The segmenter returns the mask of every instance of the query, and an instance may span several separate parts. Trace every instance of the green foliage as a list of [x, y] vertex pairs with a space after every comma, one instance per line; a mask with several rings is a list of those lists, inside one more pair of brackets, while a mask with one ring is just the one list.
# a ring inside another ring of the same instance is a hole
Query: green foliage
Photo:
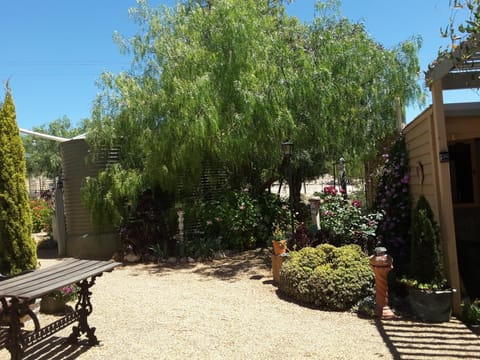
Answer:
[[321, 240], [337, 246], [352, 244], [356, 244], [360, 246], [365, 253], [369, 253], [375, 245], [375, 239], [377, 227], [382, 218], [382, 213], [376, 212], [367, 213], [366, 210], [362, 209], [360, 201], [355, 199], [351, 201], [344, 198], [342, 194], [337, 194], [337, 190], [332, 186], [327, 186], [322, 193], [315, 194], [321, 198], [321, 203], [319, 208], [320, 216], [320, 232]]
[[37, 261], [35, 241], [32, 237], [32, 218], [26, 186], [26, 172], [24, 148], [19, 134], [19, 130], [16, 120], [15, 106], [11, 92], [7, 85], [4, 102], [0, 109], [0, 272], [4, 274], [16, 274], [28, 269], [36, 269]]
[[129, 211], [135, 208], [139, 194], [144, 190], [143, 178], [139, 172], [135, 170], [125, 170], [118, 163], [107, 166], [106, 170], [102, 172], [96, 177], [86, 177], [84, 186], [81, 188], [83, 204], [89, 209], [93, 223], [98, 226], [106, 224], [111, 224], [118, 228], [127, 220], [130, 214]]
[[466, 299], [462, 304], [462, 321], [469, 325], [480, 325], [480, 299], [477, 299], [472, 302], [470, 300]]
[[398, 274], [405, 274], [405, 268], [408, 264], [410, 245], [410, 227], [412, 202], [409, 185], [409, 160], [405, 139], [403, 135], [399, 135], [393, 142], [390, 148], [384, 148], [382, 153], [383, 163], [377, 187], [376, 202], [375, 207], [385, 214], [378, 227], [377, 235], [379, 240], [388, 250], [389, 254], [395, 259], [396, 265], [396, 270]]
[[369, 260], [358, 245], [348, 245], [337, 248], [329, 244], [323, 244], [315, 248], [306, 247], [298, 251], [290, 251], [290, 258], [283, 263], [280, 275], [279, 289], [284, 293], [302, 302], [309, 303], [324, 309], [343, 311], [349, 309], [360, 300], [373, 293], [374, 276], [370, 268]]
[[356, 313], [360, 316], [370, 318], [375, 318], [376, 300], [374, 295], [370, 295], [360, 300], [351, 310]]
[[214, 251], [223, 249], [240, 250], [252, 249], [258, 246], [266, 246], [271, 239], [276, 227], [285, 228], [288, 221], [288, 206], [276, 195], [265, 193], [256, 197], [246, 189], [241, 191], [233, 191], [225, 193], [219, 199], [206, 202], [202, 202], [198, 205], [186, 209], [186, 217], [199, 219], [200, 225], [199, 233], [189, 241], [189, 252], [195, 255], [201, 255], [205, 256]]
[[157, 260], [157, 261], [165, 257], [166, 257], [163, 244], [159, 243], [156, 243], [151, 245], [147, 248], [151, 251], [153, 258], [154, 256]]
[[53, 211], [52, 207], [48, 202], [41, 198], [37, 199], [30, 200], [30, 207], [32, 211], [32, 222], [33, 226], [32, 231], [36, 233], [44, 231], [50, 234], [52, 233], [52, 219]]
[[410, 274], [408, 278], [414, 280], [409, 283], [408, 279], [403, 281], [408, 285], [426, 289], [443, 289], [446, 285], [444, 270], [441, 240], [439, 227], [434, 218], [433, 212], [426, 198], [422, 195], [418, 200], [417, 204], [412, 214], [411, 236], [411, 259]]
[[[479, 33], [480, 27], [480, 0], [450, 0], [450, 4], [452, 11], [449, 21], [449, 24], [443, 29], [440, 32], [442, 36], [451, 40], [451, 49], [445, 48], [439, 50], [439, 57], [443, 57], [447, 55], [450, 50], [455, 50], [457, 47], [459, 42], [467, 39], [470, 35]], [[457, 23], [457, 19], [462, 19], [463, 23]], [[468, 12], [468, 14], [461, 14], [461, 12]]]
[[198, 186], [205, 162], [223, 160], [235, 182], [252, 184], [254, 193], [259, 193], [287, 171], [277, 169], [283, 158], [278, 145], [289, 137], [295, 144], [296, 150], [292, 165], [295, 194], [299, 194], [301, 181], [322, 175], [326, 170], [326, 162], [346, 151], [352, 164], [361, 160], [381, 135], [395, 126], [397, 99], [403, 104], [418, 98], [420, 91], [416, 81], [419, 73], [417, 53], [421, 41], [414, 38], [389, 51], [370, 38], [362, 24], [353, 24], [335, 14], [335, 2], [311, 24], [302, 24], [294, 17], [286, 16], [284, 1], [226, 0], [181, 2], [174, 8], [150, 8], [145, 0], [141, 0], [130, 13], [140, 29], [136, 35], [126, 40], [116, 35], [121, 50], [133, 56], [131, 71], [118, 74], [104, 73], [101, 80], [102, 91], [95, 103], [92, 127], [87, 139], [94, 153], [121, 143], [120, 166], [126, 171], [135, 171], [149, 187], [173, 191], [182, 177], [184, 189]]
[[139, 196], [135, 206], [127, 206], [126, 211], [128, 217], [123, 218], [119, 228], [122, 246], [125, 250], [134, 252], [140, 255], [151, 254], [154, 252], [159, 255], [161, 251], [165, 256], [170, 255], [177, 255], [183, 256], [183, 244], [175, 243], [174, 235], [178, 233], [177, 216], [176, 209], [172, 208], [173, 201], [170, 195], [159, 190], [156, 191], [146, 190]]

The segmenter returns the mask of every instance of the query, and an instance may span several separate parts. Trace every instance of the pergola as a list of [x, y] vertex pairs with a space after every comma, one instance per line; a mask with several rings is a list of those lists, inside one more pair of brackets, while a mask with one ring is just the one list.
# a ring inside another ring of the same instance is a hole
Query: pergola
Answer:
[[[446, 52], [438, 57], [429, 67], [425, 74], [425, 80], [432, 93], [433, 124], [434, 136], [436, 140], [434, 152], [439, 173], [438, 184], [440, 190], [438, 194], [441, 206], [440, 219], [441, 224], [449, 278], [451, 285], [457, 289], [461, 288], [458, 266], [457, 252], [450, 177], [450, 166], [448, 160], [448, 146], [443, 97], [443, 90], [451, 90], [480, 88], [480, 34], [473, 34], [450, 52]], [[454, 313], [460, 313], [460, 290], [454, 295]]]
[[450, 90], [476, 88], [480, 88], [480, 34], [472, 34], [467, 40], [463, 42], [456, 48], [452, 52], [441, 55], [436, 61], [429, 65], [429, 69], [425, 73], [425, 79], [427, 86], [431, 87], [436, 82], [441, 80], [442, 90]]

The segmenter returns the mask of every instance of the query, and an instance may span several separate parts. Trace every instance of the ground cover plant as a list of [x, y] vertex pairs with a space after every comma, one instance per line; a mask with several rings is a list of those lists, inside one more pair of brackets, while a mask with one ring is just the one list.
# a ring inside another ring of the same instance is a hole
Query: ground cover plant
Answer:
[[292, 251], [288, 260], [283, 263], [280, 273], [279, 290], [283, 293], [303, 303], [311, 304], [323, 309], [342, 311], [350, 309], [355, 304], [366, 297], [374, 293], [374, 275], [369, 266], [369, 259], [358, 245], [352, 244], [338, 247], [328, 244], [323, 244], [316, 247], [306, 247], [298, 251]]

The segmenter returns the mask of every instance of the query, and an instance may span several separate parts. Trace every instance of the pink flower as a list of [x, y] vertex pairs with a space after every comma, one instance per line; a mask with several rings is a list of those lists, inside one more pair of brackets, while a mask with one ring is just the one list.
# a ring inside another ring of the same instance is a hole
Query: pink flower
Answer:
[[210, 220], [209, 220], [205, 222], [207, 223], [205, 224], [209, 225], [212, 225], [214, 223]]
[[337, 193], [337, 189], [333, 186], [325, 186], [323, 190], [325, 194], [329, 194], [334, 195]]
[[352, 201], [352, 206], [357, 207], [355, 208], [359, 208], [361, 207], [361, 203], [360, 200], [355, 200], [357, 199], [353, 200]]

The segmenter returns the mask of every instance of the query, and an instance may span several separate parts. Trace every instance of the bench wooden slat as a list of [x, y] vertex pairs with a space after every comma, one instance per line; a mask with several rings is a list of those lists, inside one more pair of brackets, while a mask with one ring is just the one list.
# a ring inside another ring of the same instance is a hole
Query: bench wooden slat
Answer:
[[0, 297], [15, 297], [28, 300], [40, 297], [60, 288], [80, 281], [87, 278], [101, 274], [104, 272], [112, 271], [115, 267], [121, 265], [121, 263], [113, 262], [90, 260], [82, 260], [69, 258], [58, 264], [29, 273], [9, 279], [0, 282]]

